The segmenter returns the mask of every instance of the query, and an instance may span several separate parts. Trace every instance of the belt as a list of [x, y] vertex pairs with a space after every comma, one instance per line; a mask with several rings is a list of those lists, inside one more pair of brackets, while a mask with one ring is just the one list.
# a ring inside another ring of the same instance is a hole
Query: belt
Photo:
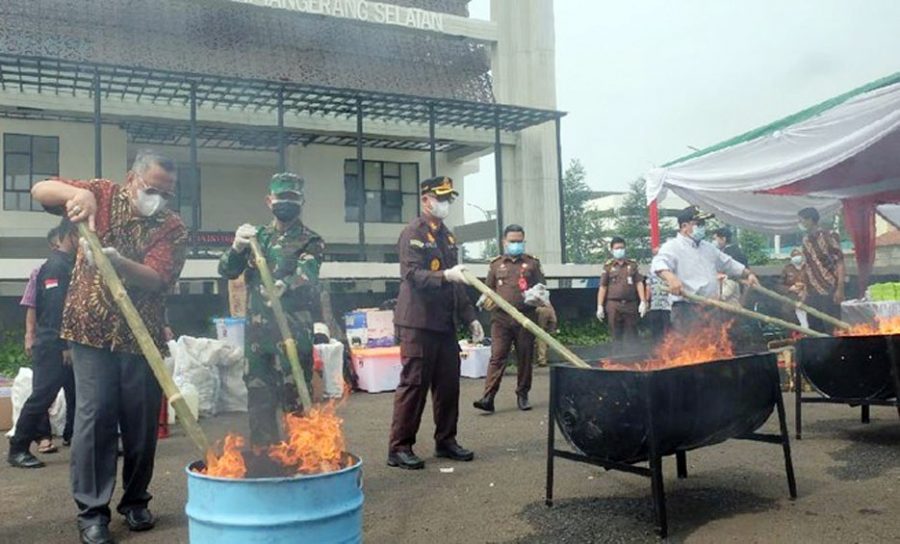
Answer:
[[631, 302], [638, 302], [638, 300], [636, 299], [607, 299], [607, 302], [620, 302], [624, 303]]

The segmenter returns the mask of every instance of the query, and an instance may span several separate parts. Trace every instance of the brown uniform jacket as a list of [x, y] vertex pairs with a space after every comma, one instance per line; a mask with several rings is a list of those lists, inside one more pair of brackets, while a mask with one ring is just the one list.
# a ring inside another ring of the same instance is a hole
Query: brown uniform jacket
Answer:
[[603, 303], [612, 300], [637, 301], [639, 297], [636, 290], [637, 286], [643, 287], [643, 277], [638, 270], [638, 266], [637, 262], [629, 259], [624, 259], [620, 261], [613, 259], [608, 261], [604, 265], [604, 270], [600, 280], [600, 285], [607, 288], [606, 298]]
[[456, 332], [460, 321], [467, 324], [477, 319], [476, 312], [462, 285], [449, 283], [444, 280], [443, 271], [458, 264], [458, 248], [454, 236], [443, 223], [431, 223], [424, 217], [415, 218], [402, 232], [398, 244], [401, 282], [394, 320], [396, 326], [450, 333]]
[[[524, 291], [539, 283], [545, 283], [539, 259], [525, 253], [521, 257], [512, 257], [508, 255], [500, 256], [491, 261], [486, 281], [486, 285], [499, 294], [505, 300], [527, 315], [533, 315], [537, 308], [524, 304]], [[492, 320], [513, 320], [503, 310], [496, 308], [492, 313]]]

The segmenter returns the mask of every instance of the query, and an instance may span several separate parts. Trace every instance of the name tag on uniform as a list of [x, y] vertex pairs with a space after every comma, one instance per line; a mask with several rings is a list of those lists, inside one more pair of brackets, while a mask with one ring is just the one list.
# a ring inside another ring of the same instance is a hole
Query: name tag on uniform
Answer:
[[628, 285], [633, 285], [633, 277], [628, 275], [627, 280]]

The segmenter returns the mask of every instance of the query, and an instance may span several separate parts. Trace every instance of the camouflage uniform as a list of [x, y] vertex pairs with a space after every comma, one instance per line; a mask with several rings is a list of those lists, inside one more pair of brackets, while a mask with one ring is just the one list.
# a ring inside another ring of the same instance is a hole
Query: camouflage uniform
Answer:
[[[251, 249], [239, 253], [231, 248], [222, 255], [219, 264], [219, 274], [233, 280], [243, 273], [248, 295], [248, 303], [245, 342], [246, 371], [244, 379], [248, 389], [248, 412], [251, 434], [251, 443], [255, 446], [271, 444], [279, 439], [277, 410], [292, 411], [298, 408], [296, 387], [293, 380], [289, 362], [282, 350], [282, 336], [267, 298]], [[286, 286], [281, 302], [294, 337], [307, 386], [311, 388], [312, 370], [312, 327], [321, 310], [318, 284], [320, 267], [324, 251], [324, 242], [320, 236], [302, 224], [298, 217], [283, 233], [276, 230], [276, 222], [257, 228], [257, 239], [265, 256], [274, 280], [282, 280]], [[277, 185], [274, 177], [272, 187]]]

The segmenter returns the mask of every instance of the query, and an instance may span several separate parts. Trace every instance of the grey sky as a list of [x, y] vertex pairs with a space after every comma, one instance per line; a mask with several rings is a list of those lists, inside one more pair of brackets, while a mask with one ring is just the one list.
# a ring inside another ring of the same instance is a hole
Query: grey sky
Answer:
[[[900, 70], [900, 2], [892, 0], [679, 0], [604, 1], [555, 0], [558, 108], [570, 113], [563, 121], [563, 157], [566, 164], [575, 157], [584, 162], [591, 187], [600, 190], [621, 190], [647, 169], [691, 152], [688, 146], [705, 147]], [[484, 173], [466, 180], [467, 199], [485, 208], [494, 209], [492, 158], [482, 161]], [[471, 16], [489, 19], [489, 0], [473, 0], [470, 5]], [[481, 220], [481, 214], [469, 207], [466, 220]]]

